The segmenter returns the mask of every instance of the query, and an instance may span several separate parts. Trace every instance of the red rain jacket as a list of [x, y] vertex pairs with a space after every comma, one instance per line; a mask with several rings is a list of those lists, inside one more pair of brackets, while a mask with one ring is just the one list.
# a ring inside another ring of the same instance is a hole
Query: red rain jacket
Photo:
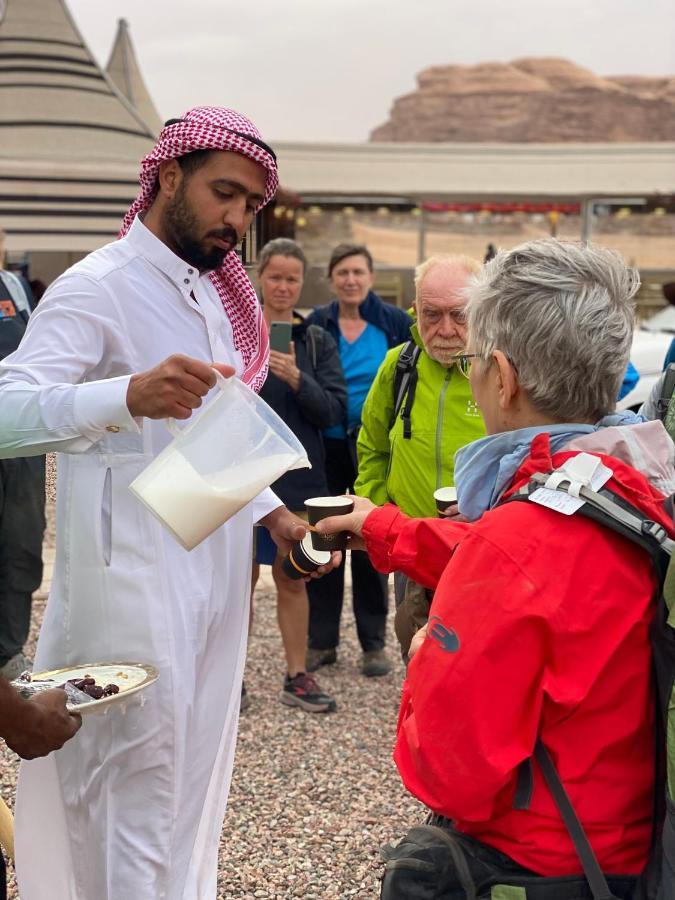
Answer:
[[[492, 509], [474, 523], [408, 518], [390, 504], [369, 514], [363, 532], [373, 564], [383, 572], [400, 570], [436, 592], [431, 609], [429, 634], [410, 664], [403, 690], [394, 758], [407, 789], [432, 810], [454, 820], [457, 827], [543, 876], [581, 873], [581, 866], [565, 826], [536, 764], [530, 810], [513, 810], [518, 765], [532, 755], [538, 731], [546, 744], [605, 873], [638, 874], [646, 863], [651, 835], [654, 742], [651, 655], [648, 634], [657, 582], [647, 553], [616, 533], [577, 514], [569, 517], [530, 502], [514, 502]], [[613, 457], [597, 454], [615, 474], [606, 485], [673, 531], [672, 522], [662, 508], [663, 497], [640, 473]], [[530, 457], [519, 470], [510, 491], [526, 483], [533, 472], [553, 470], [575, 453], [561, 452], [551, 458], [547, 434], [534, 439]]]

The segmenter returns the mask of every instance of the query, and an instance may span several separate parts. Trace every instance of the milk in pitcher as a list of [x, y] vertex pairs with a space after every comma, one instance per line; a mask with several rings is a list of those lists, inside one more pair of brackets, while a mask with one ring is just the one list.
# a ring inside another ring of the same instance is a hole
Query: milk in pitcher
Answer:
[[201, 476], [180, 453], [174, 453], [167, 458], [142, 487], [142, 494], [136, 494], [172, 533], [185, 549], [190, 550], [248, 503], [253, 498], [278, 477], [278, 473], [290, 468], [298, 459], [295, 453], [273, 455], [265, 458], [239, 462], [235, 469]]

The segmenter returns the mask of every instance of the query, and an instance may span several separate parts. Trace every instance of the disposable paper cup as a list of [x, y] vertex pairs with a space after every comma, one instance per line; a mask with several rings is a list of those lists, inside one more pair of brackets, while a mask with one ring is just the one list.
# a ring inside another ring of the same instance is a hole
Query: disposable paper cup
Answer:
[[439, 512], [445, 512], [450, 505], [457, 503], [457, 492], [455, 487], [444, 487], [436, 490], [433, 495], [436, 503], [436, 507]]
[[[339, 496], [335, 497], [318, 497], [307, 499], [305, 503], [309, 525], [314, 526], [321, 520], [328, 517], [350, 514], [353, 510], [355, 504], [351, 498]], [[344, 550], [347, 545], [348, 531], [327, 535], [321, 534], [311, 531], [311, 543], [315, 550]]]
[[329, 563], [331, 558], [330, 550], [318, 550], [313, 547], [311, 541], [311, 533], [308, 533], [302, 541], [294, 545], [282, 564], [283, 571], [291, 578], [297, 580], [305, 577], [322, 565]]

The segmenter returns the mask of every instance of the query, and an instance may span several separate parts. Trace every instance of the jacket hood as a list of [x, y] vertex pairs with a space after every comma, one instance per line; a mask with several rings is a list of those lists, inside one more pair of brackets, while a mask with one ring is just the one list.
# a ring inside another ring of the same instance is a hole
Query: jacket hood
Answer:
[[599, 429], [593, 433], [577, 437], [567, 445], [565, 449], [607, 455], [620, 460], [643, 474], [653, 487], [667, 496], [675, 492], [675, 446], [660, 419], [639, 424], [611, 426]]
[[[589, 452], [599, 457], [605, 466], [611, 469], [613, 474], [605, 486], [638, 508], [646, 515], [663, 525], [672, 537], [675, 533], [675, 528], [672, 516], [663, 503], [671, 491], [664, 491], [652, 483], [651, 479], [630, 461], [591, 444], [591, 439], [597, 438], [597, 433], [582, 436], [567, 444], [563, 450], [551, 455], [549, 433], [541, 433], [532, 440], [530, 455], [519, 469], [505, 497], [510, 495], [529, 481], [530, 477], [537, 472], [549, 472], [560, 467], [563, 463], [580, 452]], [[640, 456], [640, 448], [645, 449], [642, 442], [633, 441], [633, 435], [623, 436], [622, 440], [618, 434], [613, 441], [611, 435], [606, 444], [608, 449], [610, 445], [619, 453], [624, 453], [634, 458], [633, 454]], [[668, 471], [655, 462], [646, 465], [650, 471], [655, 470], [660, 474]], [[623, 427], [600, 429], [604, 431], [624, 431]], [[670, 456], [670, 468], [672, 480], [672, 444], [671, 440]], [[640, 426], [626, 426], [631, 431]], [[668, 448], [662, 447], [662, 452]]]

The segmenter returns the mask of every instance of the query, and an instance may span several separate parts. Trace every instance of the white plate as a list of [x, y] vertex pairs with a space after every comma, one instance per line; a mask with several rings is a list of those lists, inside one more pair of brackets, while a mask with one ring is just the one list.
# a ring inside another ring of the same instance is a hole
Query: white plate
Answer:
[[32, 673], [31, 683], [49, 679], [55, 687], [75, 678], [93, 677], [98, 685], [104, 687], [111, 682], [119, 686], [119, 693], [80, 704], [67, 704], [68, 709], [83, 715], [94, 712], [103, 711], [112, 704], [119, 704], [156, 681], [158, 677], [157, 669], [150, 665], [126, 662], [120, 663], [110, 663], [84, 664], [75, 667]]

